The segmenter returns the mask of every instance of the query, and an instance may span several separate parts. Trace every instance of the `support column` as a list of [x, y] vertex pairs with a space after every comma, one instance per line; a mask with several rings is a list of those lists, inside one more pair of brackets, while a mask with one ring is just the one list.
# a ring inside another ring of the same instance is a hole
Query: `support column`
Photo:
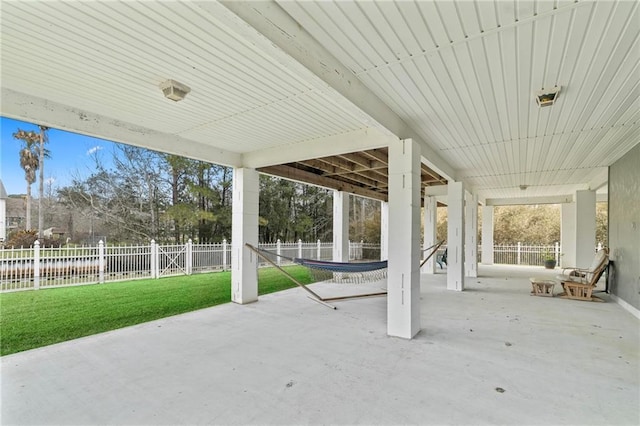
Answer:
[[233, 173], [232, 231], [232, 269], [231, 273], [232, 289], [232, 302], [243, 304], [258, 301], [257, 264], [257, 259], [255, 253], [246, 247], [245, 242], [257, 247], [258, 243], [258, 225], [259, 175], [255, 169], [241, 168], [234, 168]]
[[349, 194], [341, 191], [333, 191], [333, 262], [349, 262]]
[[482, 206], [482, 243], [481, 264], [492, 265], [494, 262], [493, 248], [494, 248], [494, 206]]
[[465, 256], [464, 249], [465, 236], [464, 215], [464, 200], [465, 194], [463, 182], [458, 182], [450, 181], [448, 184], [448, 215], [447, 268], [447, 289], [451, 290], [460, 291], [464, 290], [464, 260]]
[[467, 192], [466, 191], [465, 200], [465, 277], [477, 277], [477, 267], [478, 263], [477, 258], [477, 239], [478, 217], [478, 196]]
[[596, 237], [596, 195], [595, 191], [589, 190], [576, 191], [575, 203], [576, 207], [576, 238], [575, 242], [576, 250], [576, 266], [582, 268], [588, 268], [593, 261], [595, 253]]
[[[426, 190], [425, 188], [424, 205], [424, 230], [423, 249], [432, 246], [436, 243], [437, 219], [437, 204], [436, 197], [426, 195]], [[436, 255], [434, 254], [423, 266], [421, 272], [429, 274], [435, 274], [436, 270]], [[422, 257], [428, 256], [431, 252], [430, 251], [422, 251]]]
[[563, 255], [560, 258], [560, 267], [576, 267], [576, 248], [575, 244], [576, 236], [576, 202], [561, 204], [561, 251]]
[[421, 162], [419, 145], [410, 139], [390, 143], [389, 150], [389, 246], [387, 326], [389, 335], [410, 339], [420, 331], [420, 274], [419, 270], [420, 248], [420, 205], [421, 197], [420, 188], [421, 184], [420, 179]]
[[389, 207], [388, 202], [381, 201], [381, 213], [380, 252], [380, 260], [388, 260], [389, 224]]

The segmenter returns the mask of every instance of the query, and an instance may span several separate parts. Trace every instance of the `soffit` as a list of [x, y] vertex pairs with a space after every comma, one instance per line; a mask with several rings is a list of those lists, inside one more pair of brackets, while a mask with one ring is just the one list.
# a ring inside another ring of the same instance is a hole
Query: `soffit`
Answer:
[[[465, 181], [483, 197], [523, 197], [520, 185], [528, 185], [526, 195], [553, 195], [587, 188], [591, 180], [640, 141], [639, 61], [639, 2], [545, 1], [456, 1], [302, 2], [277, 2], [303, 27], [434, 148], [457, 170], [457, 178]], [[538, 108], [533, 100], [535, 91], [562, 86], [556, 105]]]
[[[2, 46], [2, 86], [17, 92], [92, 113], [116, 123], [132, 123], [141, 128], [237, 153], [241, 153], [346, 133], [366, 127], [360, 118], [334, 104], [324, 93], [285, 63], [274, 60], [273, 55], [240, 36], [230, 27], [226, 9], [214, 2], [35, 2], [3, 2], [1, 22]], [[165, 79], [174, 79], [192, 88], [185, 100], [175, 103], [164, 98], [158, 86]]]

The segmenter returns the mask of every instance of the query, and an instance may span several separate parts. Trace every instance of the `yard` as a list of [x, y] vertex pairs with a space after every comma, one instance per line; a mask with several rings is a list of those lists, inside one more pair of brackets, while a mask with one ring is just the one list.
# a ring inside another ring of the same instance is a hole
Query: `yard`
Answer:
[[[149, 279], [93, 285], [0, 294], [0, 355], [6, 355], [69, 340], [137, 324], [161, 318], [230, 302], [230, 272], [212, 273], [154, 279]], [[259, 273], [259, 294], [267, 294], [296, 286], [275, 268], [260, 268]], [[307, 269], [298, 265], [284, 268], [297, 279], [305, 284], [313, 281]]]

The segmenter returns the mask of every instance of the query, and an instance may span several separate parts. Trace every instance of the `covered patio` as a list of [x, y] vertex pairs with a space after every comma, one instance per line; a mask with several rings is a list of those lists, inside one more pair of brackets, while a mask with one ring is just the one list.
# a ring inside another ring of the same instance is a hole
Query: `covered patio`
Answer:
[[[2, 358], [2, 423], [223, 424], [377, 423], [638, 424], [638, 338], [640, 255], [640, 171], [638, 2], [552, 1], [472, 2], [464, 1], [344, 2], [242, 1], [110, 2], [5, 2], [2, 6], [2, 115], [8, 117], [233, 167], [232, 304]], [[336, 312], [309, 301], [299, 289], [257, 298], [256, 258], [244, 245], [257, 245], [259, 176], [261, 172], [334, 189], [334, 260], [343, 262], [348, 241], [348, 196], [354, 193], [382, 201], [382, 258], [388, 258], [388, 297], [344, 302]], [[595, 241], [595, 202], [609, 199], [609, 243], [615, 267], [608, 303], [583, 303], [531, 296], [528, 278], [541, 270], [500, 269], [483, 248], [483, 266], [477, 262], [478, 206], [482, 206], [482, 243], [492, 247], [493, 205], [561, 203], [564, 262], [586, 268], [592, 260]], [[439, 274], [433, 261], [419, 271], [421, 239], [425, 247], [435, 243], [435, 207], [439, 201], [448, 204], [448, 273]]]
[[[540, 268], [480, 265], [480, 277], [468, 283], [465, 293], [447, 291], [445, 274], [422, 275], [420, 297], [422, 330], [412, 341], [386, 337], [386, 297], [343, 301], [336, 312], [308, 300], [305, 292], [298, 288], [261, 297], [260, 302], [245, 306], [229, 304], [9, 356], [2, 359], [2, 424], [584, 424], [635, 425], [640, 421], [640, 367], [638, 361], [639, 340], [637, 319], [614, 303], [585, 303], [561, 299], [530, 296], [529, 275], [542, 273]], [[329, 284], [315, 284], [314, 290], [334, 293], [354, 291]], [[378, 284], [368, 284], [359, 291], [379, 288]]]

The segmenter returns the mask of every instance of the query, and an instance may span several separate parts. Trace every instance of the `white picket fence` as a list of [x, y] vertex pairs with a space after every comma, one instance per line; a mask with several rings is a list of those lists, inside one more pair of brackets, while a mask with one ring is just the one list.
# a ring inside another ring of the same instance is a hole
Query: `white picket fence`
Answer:
[[[100, 242], [96, 247], [52, 248], [41, 248], [37, 241], [33, 248], [9, 249], [0, 250], [0, 292], [26, 290], [77, 285], [102, 283], [135, 279], [152, 278], [208, 272], [229, 270], [231, 263], [231, 244], [227, 242], [208, 244], [193, 244], [190, 240], [187, 244], [169, 245], [156, 244], [153, 240], [149, 245], [115, 246], [108, 246]], [[290, 258], [295, 257], [320, 260], [331, 260], [333, 252], [332, 242], [297, 242], [280, 242], [269, 244], [259, 244], [259, 247]], [[364, 260], [368, 254], [368, 259], [379, 260], [379, 245], [360, 242], [350, 242], [350, 260]], [[284, 258], [278, 258], [278, 264], [290, 263]], [[261, 262], [259, 266], [266, 266], [267, 262]]]
[[524, 265], [543, 265], [545, 254], [549, 253], [553, 255], [558, 265], [560, 263], [561, 251], [560, 244], [556, 242], [554, 245], [529, 245], [518, 243], [514, 245], [494, 245], [494, 263], [499, 264]]
[[[33, 248], [0, 250], [0, 292], [101, 283], [135, 279], [150, 278], [229, 270], [231, 263], [231, 244], [225, 240], [221, 243], [197, 244], [159, 245], [152, 241], [149, 245], [107, 246], [100, 242], [98, 246], [66, 248], [40, 248], [37, 242]], [[517, 265], [543, 265], [543, 253], [552, 252], [560, 264], [561, 248], [559, 244], [543, 246], [539, 245], [494, 245], [494, 263]], [[299, 242], [260, 243], [259, 247], [281, 255], [276, 261], [279, 266], [288, 263], [285, 257], [293, 257], [321, 260], [331, 260], [333, 255], [332, 242]], [[350, 242], [349, 259], [355, 261], [380, 259], [380, 244]], [[446, 247], [442, 246], [437, 254], [441, 255]], [[478, 261], [481, 255], [481, 245], [478, 249]], [[261, 261], [259, 266], [267, 266], [267, 262]]]

